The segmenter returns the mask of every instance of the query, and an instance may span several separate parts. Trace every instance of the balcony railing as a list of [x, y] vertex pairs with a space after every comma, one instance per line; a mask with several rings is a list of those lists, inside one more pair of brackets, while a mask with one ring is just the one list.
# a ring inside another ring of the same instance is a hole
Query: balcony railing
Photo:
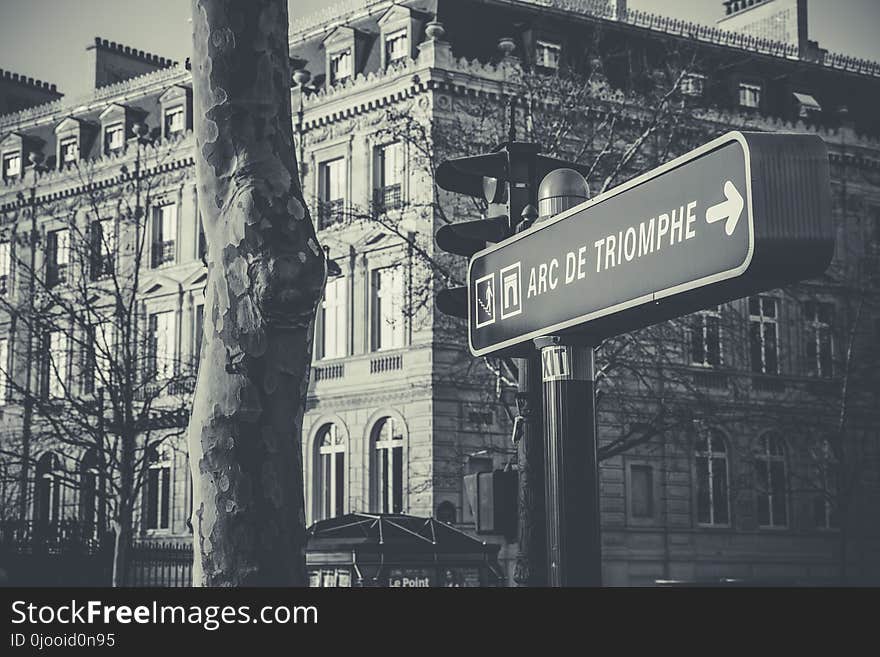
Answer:
[[319, 228], [326, 228], [335, 224], [342, 223], [345, 219], [345, 203], [344, 199], [337, 199], [326, 201], [318, 201], [318, 206]]
[[729, 379], [726, 373], [706, 370], [708, 371], [699, 371], [693, 373], [693, 384], [698, 387], [716, 390], [726, 390], [728, 387]]
[[752, 376], [752, 389], [757, 392], [776, 393], [784, 392], [786, 389], [786, 381], [777, 375], [762, 375], [756, 374]]
[[91, 280], [96, 281], [108, 276], [112, 275], [114, 266], [114, 260], [112, 255], [105, 255], [94, 255], [91, 260], [90, 267]]
[[53, 287], [67, 282], [67, 263], [53, 263], [49, 262], [47, 266], [46, 275], [46, 281], [47, 287]]
[[344, 377], [345, 372], [344, 363], [335, 363], [324, 366], [314, 367], [312, 371], [313, 375], [313, 380], [317, 382], [324, 380], [339, 379]]
[[385, 186], [374, 190], [374, 211], [378, 214], [389, 211], [399, 209], [402, 204], [402, 193], [401, 184], [397, 183], [392, 185]]
[[386, 372], [400, 370], [403, 366], [403, 354], [395, 354], [370, 359], [370, 374], [380, 374]]
[[152, 246], [152, 260], [151, 264], [152, 268], [156, 268], [174, 261], [175, 257], [175, 241], [172, 240], [154, 242]]
[[329, 361], [316, 360], [311, 369], [310, 378], [311, 385], [329, 389], [335, 389], [340, 386], [381, 386], [400, 379], [407, 368], [413, 367], [422, 373], [428, 365], [423, 354], [395, 350], [391, 352], [375, 352], [353, 355]]

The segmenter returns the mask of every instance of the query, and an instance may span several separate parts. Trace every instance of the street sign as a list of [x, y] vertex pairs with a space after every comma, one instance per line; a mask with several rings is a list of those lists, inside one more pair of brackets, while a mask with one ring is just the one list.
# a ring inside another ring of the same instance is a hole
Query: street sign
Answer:
[[594, 339], [628, 331], [773, 287], [821, 274], [830, 263], [834, 246], [827, 151], [824, 142], [816, 135], [731, 132], [685, 155], [472, 256], [468, 271], [469, 344], [473, 355], [522, 354], [530, 339], [550, 334], [587, 333]]

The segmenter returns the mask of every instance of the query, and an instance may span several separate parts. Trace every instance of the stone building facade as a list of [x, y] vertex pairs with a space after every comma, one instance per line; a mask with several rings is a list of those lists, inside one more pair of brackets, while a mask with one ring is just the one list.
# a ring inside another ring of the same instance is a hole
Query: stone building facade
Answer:
[[[880, 99], [880, 66], [813, 50], [808, 58], [796, 45], [736, 34], [628, 10], [621, 1], [359, 0], [292, 23], [291, 38], [293, 120], [304, 190], [323, 244], [338, 267], [319, 310], [308, 410], [302, 427], [307, 522], [352, 512], [406, 512], [472, 527], [473, 517], [462, 483], [464, 473], [512, 465], [510, 413], [515, 390], [502, 363], [469, 358], [463, 327], [439, 313], [432, 302], [437, 291], [461, 278], [462, 264], [437, 251], [432, 234], [444, 221], [478, 217], [479, 211], [435, 187], [431, 168], [473, 138], [460, 128], [505, 115], [516, 69], [551, 79], [583, 64], [587, 45], [598, 40], [606, 75], [585, 97], [596, 117], [613, 104], [638, 119], [639, 111], [617, 101], [628, 81], [669, 63], [665, 51], [686, 48], [700, 64], [682, 78], [674, 101], [689, 109], [681, 146], [735, 129], [814, 132], [826, 141], [831, 159], [838, 240], [833, 276], [685, 318], [668, 392], [686, 406], [693, 397], [717, 414], [662, 433], [602, 462], [603, 577], [611, 585], [646, 584], [659, 579], [738, 577], [827, 578], [839, 573], [841, 545], [847, 545], [849, 573], [863, 581], [880, 574], [877, 508], [879, 427], [877, 380], [843, 358], [855, 344], [862, 364], [863, 343], [878, 340], [877, 255], [880, 251], [880, 132], [875, 109]], [[84, 100], [59, 99], [0, 117], [0, 149], [5, 163], [17, 153], [21, 167], [4, 171], [0, 195], [8, 295], [24, 292], [12, 265], [24, 260], [31, 189], [41, 234], [88, 218], [87, 187], [96, 181], [126, 197], [124, 171], [138, 170], [150, 183], [148, 255], [139, 285], [144, 331], [178, 374], [191, 372], [199, 352], [204, 271], [194, 177], [190, 73], [156, 57], [136, 55], [127, 80], [100, 85]], [[137, 510], [139, 535], [187, 541], [190, 489], [184, 441], [175, 436], [149, 462]], [[863, 451], [862, 486], [844, 521], [836, 517], [830, 489], [798, 483], [816, 459], [803, 425], [824, 426], [840, 409], [847, 398], [847, 428]], [[94, 511], [80, 492], [91, 485], [84, 455], [54, 448], [59, 463], [49, 469], [35, 450], [33, 471], [38, 480], [58, 467], [60, 484], [36, 485], [28, 495], [28, 517], [77, 518]], [[632, 392], [601, 403], [600, 442], [610, 444], [653, 410], [658, 401], [632, 381]], [[96, 70], [122, 77], [131, 51], [95, 40]], [[5, 357], [10, 375], [23, 382], [21, 335], [7, 315]], [[3, 408], [4, 436], [21, 433], [21, 406], [10, 393]], [[517, 545], [498, 535], [489, 538], [504, 545], [501, 555], [511, 577]], [[38, 150], [51, 170], [34, 178], [24, 164]], [[4, 457], [4, 491], [15, 491], [18, 465]], [[521, 103], [513, 118], [523, 131], [530, 121]], [[58, 510], [41, 500], [58, 485]], [[146, 124], [148, 139], [132, 139], [134, 125]], [[42, 246], [36, 255], [38, 271], [48, 256]], [[113, 53], [113, 66], [100, 66], [102, 54]]]

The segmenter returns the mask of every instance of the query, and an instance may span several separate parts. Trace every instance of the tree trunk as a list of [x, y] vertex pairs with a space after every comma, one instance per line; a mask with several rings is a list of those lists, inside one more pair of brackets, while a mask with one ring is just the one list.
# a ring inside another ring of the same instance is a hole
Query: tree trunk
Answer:
[[308, 382], [315, 311], [325, 283], [325, 262], [300, 190], [292, 132], [287, 0], [193, 0], [194, 49], [192, 63], [198, 197], [206, 236], [208, 270], [203, 347], [188, 434], [193, 482], [194, 586], [306, 586], [301, 428]]
[[135, 457], [135, 436], [129, 432], [125, 432], [121, 437], [120, 474], [120, 497], [118, 501], [118, 511], [116, 521], [114, 525], [115, 534], [113, 560], [112, 587], [125, 587], [129, 566], [129, 556], [133, 533], [134, 479]]
[[527, 390], [528, 407], [522, 433], [518, 445], [519, 484], [518, 503], [518, 519], [519, 537], [514, 576], [514, 580], [519, 587], [547, 587], [546, 565], [546, 519], [544, 485], [544, 450], [542, 413], [543, 407], [540, 356], [536, 355], [526, 359], [518, 359], [519, 383], [521, 394]]

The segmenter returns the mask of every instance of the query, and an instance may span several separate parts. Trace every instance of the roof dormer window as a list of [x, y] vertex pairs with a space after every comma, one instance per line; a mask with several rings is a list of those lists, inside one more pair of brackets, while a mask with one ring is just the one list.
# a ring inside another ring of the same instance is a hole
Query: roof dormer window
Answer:
[[79, 137], [73, 136], [61, 139], [59, 146], [59, 162], [61, 166], [66, 166], [75, 163], [79, 158]]
[[162, 121], [161, 126], [162, 138], [166, 139], [184, 134], [187, 130], [191, 130], [193, 126], [192, 119], [192, 90], [188, 87], [180, 85], [174, 85], [164, 92], [159, 99]]
[[536, 65], [547, 69], [558, 70], [560, 65], [562, 46], [560, 43], [547, 40], [538, 40], [536, 44], [536, 54], [535, 61]]
[[165, 110], [164, 117], [164, 130], [166, 138], [183, 132], [185, 129], [185, 114], [183, 105], [179, 105]]
[[385, 60], [387, 65], [403, 60], [407, 57], [407, 31], [404, 29], [389, 34], [385, 39]]
[[21, 175], [21, 154], [19, 150], [15, 152], [7, 153], [3, 155], [2, 170], [3, 177], [7, 179], [16, 178]]
[[799, 118], [809, 119], [814, 117], [819, 114], [822, 110], [821, 106], [818, 102], [812, 95], [804, 93], [794, 92], [793, 94], [797, 107]]
[[755, 109], [759, 109], [761, 102], [762, 88], [760, 84], [745, 82], [739, 83], [739, 106], [744, 108]]
[[104, 148], [105, 154], [109, 154], [119, 152], [123, 150], [125, 143], [125, 129], [123, 123], [118, 123], [109, 126], [105, 129], [104, 138]]
[[683, 95], [691, 97], [702, 97], [704, 93], [705, 87], [706, 76], [695, 73], [686, 73], [681, 79], [679, 87], [682, 94]]
[[333, 84], [346, 80], [352, 76], [353, 69], [352, 52], [350, 48], [331, 55], [330, 64], [330, 83]]

